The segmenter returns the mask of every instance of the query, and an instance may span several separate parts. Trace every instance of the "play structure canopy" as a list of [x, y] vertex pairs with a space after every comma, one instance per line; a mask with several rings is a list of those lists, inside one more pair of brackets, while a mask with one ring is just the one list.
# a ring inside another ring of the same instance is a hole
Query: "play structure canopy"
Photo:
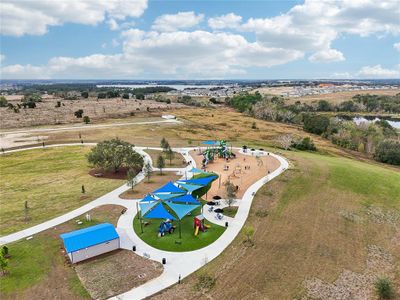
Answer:
[[166, 210], [161, 202], [157, 203], [152, 209], [145, 214], [142, 211], [142, 215], [144, 218], [155, 219], [166, 219], [175, 220], [175, 218]]
[[196, 190], [204, 187], [201, 185], [194, 185], [183, 183], [178, 183], [179, 186], [185, 189], [190, 193], [191, 193]]
[[201, 143], [207, 145], [211, 146], [218, 145], [221, 143], [219, 141], [211, 140], [206, 140], [208, 141], [204, 141]]
[[180, 203], [193, 204], [200, 205], [200, 202], [198, 201], [192, 196], [188, 194], [186, 194], [186, 195], [169, 199], [167, 203], [168, 205], [171, 202], [176, 202]]
[[153, 194], [164, 193], [180, 193], [185, 194], [185, 191], [181, 189], [176, 186], [171, 182], [169, 182], [160, 188], [154, 191]]
[[170, 202], [167, 202], [167, 205], [175, 212], [179, 219], [180, 220], [184, 217], [190, 212], [196, 208], [199, 207], [200, 204], [193, 205], [183, 204], [178, 204]]
[[178, 184], [182, 184], [180, 183], [187, 184], [200, 185], [205, 186], [207, 185], [215, 179], [218, 177], [214, 175], [212, 175], [212, 176], [200, 178], [191, 179], [187, 180], [183, 180], [177, 181]]

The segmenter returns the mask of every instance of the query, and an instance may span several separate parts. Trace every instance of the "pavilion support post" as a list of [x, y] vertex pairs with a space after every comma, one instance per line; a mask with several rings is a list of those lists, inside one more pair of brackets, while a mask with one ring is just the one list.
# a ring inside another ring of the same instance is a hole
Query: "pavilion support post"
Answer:
[[136, 205], [138, 213], [141, 230], [141, 233], [145, 232], [143, 231], [143, 227], [142, 218], [141, 211], [139, 211], [139, 206], [137, 201], [136, 204]]
[[181, 221], [179, 218], [179, 237], [181, 240]]

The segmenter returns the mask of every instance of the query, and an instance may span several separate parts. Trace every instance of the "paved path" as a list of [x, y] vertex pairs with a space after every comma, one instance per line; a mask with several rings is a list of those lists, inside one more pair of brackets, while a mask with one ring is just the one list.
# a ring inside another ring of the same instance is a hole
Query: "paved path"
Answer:
[[[164, 257], [167, 261], [162, 274], [158, 277], [149, 281], [142, 285], [115, 297], [112, 299], [127, 299], [132, 300], [145, 298], [155, 294], [172, 285], [194, 272], [219, 255], [234, 239], [238, 235], [248, 216], [253, 198], [257, 191], [266, 183], [282, 173], [289, 167], [288, 162], [282, 157], [271, 153], [269, 154], [280, 161], [280, 167], [256, 182], [247, 189], [239, 203], [238, 210], [234, 218], [224, 217], [224, 220], [216, 220], [205, 208], [204, 215], [211, 222], [224, 225], [227, 220], [229, 225], [223, 234], [213, 243], [201, 249], [188, 252], [170, 252], [156, 249], [147, 244], [137, 236], [132, 226], [134, 217], [137, 213], [137, 204], [140, 199], [132, 200], [122, 200], [117, 196], [129, 188], [126, 184], [103, 196], [73, 211], [51, 220], [24, 230], [0, 238], [0, 244], [9, 243], [32, 235], [77, 217], [94, 208], [100, 205], [109, 204], [123, 205], [128, 210], [119, 218], [117, 226], [117, 230], [120, 235], [121, 243], [121, 247], [130, 250], [135, 246], [137, 254], [150, 259], [161, 262]], [[181, 153], [187, 162], [192, 161], [186, 168], [171, 169], [189, 177], [192, 175], [189, 171], [192, 167], [196, 167], [194, 159], [190, 156], [189, 151], [195, 148], [177, 148], [173, 150]], [[143, 151], [147, 147], [135, 147], [136, 150], [144, 156], [145, 162], [151, 162], [151, 157]], [[144, 176], [142, 172], [137, 175], [137, 182], [143, 181]], [[66, 145], [53, 145], [45, 147], [52, 147], [67, 146]], [[23, 151], [27, 149], [18, 149], [9, 152]], [[160, 150], [160, 148], [147, 148], [150, 149]], [[26, 148], [29, 149], [42, 148], [40, 147]], [[73, 145], [82, 145], [78, 143]]]

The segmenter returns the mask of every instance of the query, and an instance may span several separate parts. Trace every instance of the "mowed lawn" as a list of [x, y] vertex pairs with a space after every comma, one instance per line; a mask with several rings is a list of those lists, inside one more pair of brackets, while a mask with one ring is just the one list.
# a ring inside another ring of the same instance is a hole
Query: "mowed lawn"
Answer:
[[[87, 162], [85, 155], [90, 151], [89, 147], [70, 146], [62, 147], [21, 151], [0, 156], [0, 172], [1, 176], [0, 185], [0, 235], [8, 234], [40, 223], [79, 207], [112, 190], [122, 185], [124, 181], [120, 180], [97, 178], [93, 177], [88, 174], [90, 167]], [[24, 208], [26, 200], [28, 203], [27, 216]], [[80, 192], [83, 184], [85, 188], [85, 193]]]
[[[158, 237], [158, 231], [161, 220], [159, 219], [143, 219], [143, 221], [150, 221], [149, 225], [143, 227], [143, 233], [141, 233], [141, 226], [138, 217], [136, 216], [133, 223], [134, 229], [138, 236], [147, 243], [155, 248], [168, 251], [179, 252], [196, 250], [204, 247], [216, 241], [222, 234], [225, 230], [225, 228], [206, 221], [207, 224], [212, 226], [205, 232], [199, 231], [199, 235], [195, 236], [193, 227], [194, 217], [201, 214], [201, 209], [200, 207], [192, 211], [191, 215], [184, 217], [181, 221], [181, 240], [179, 237], [179, 221], [174, 221], [173, 223], [176, 227], [175, 231], [171, 234], [167, 233], [162, 237]], [[168, 210], [169, 209], [171, 214], [175, 214], [166, 206], [164, 207]], [[202, 204], [206, 203], [203, 200]]]
[[[246, 226], [253, 226], [255, 230], [253, 248], [244, 244], [245, 237], [242, 233], [221, 255], [207, 265], [197, 274], [192, 275], [180, 285], [169, 289], [150, 299], [166, 299], [178, 295], [177, 299], [197, 299], [198, 293], [194, 287], [199, 281], [199, 274], [206, 274], [216, 279], [215, 286], [208, 291], [204, 297], [215, 299], [304, 299], [310, 299], [305, 281], [319, 279], [326, 283], [334, 283], [345, 269], [355, 273], [355, 278], [361, 278], [369, 265], [379, 269], [371, 274], [389, 277], [400, 296], [400, 254], [399, 250], [400, 206], [400, 172], [375, 163], [366, 163], [344, 158], [303, 152], [285, 152], [284, 155], [290, 159], [293, 167], [265, 186], [256, 194]], [[358, 281], [350, 276], [347, 280], [348, 287], [356, 287], [371, 294], [367, 299], [376, 299], [373, 281], [365, 286], [364, 279]], [[369, 246], [377, 246], [393, 259], [387, 268], [378, 254], [368, 257]], [[330, 299], [339, 298], [337, 294], [332, 294]]]

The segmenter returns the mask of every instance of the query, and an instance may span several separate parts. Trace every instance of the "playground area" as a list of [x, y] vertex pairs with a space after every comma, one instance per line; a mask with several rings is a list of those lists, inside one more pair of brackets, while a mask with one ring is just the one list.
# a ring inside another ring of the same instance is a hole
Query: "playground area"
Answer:
[[[219, 175], [218, 180], [214, 181], [209, 192], [208, 190], [207, 200], [212, 200], [213, 196], [225, 197], [225, 187], [224, 183], [228, 180], [238, 187], [237, 194], [237, 198], [241, 198], [246, 190], [255, 182], [267, 174], [279, 168], [280, 164], [278, 160], [272, 156], [266, 155], [257, 155], [257, 151], [252, 155], [249, 149], [247, 154], [243, 154], [237, 150], [232, 150], [233, 155], [232, 158], [221, 158], [216, 155], [213, 161], [209, 161], [206, 166], [206, 172], [213, 172]], [[198, 166], [202, 165], [204, 157], [200, 152], [198, 148], [189, 152], [195, 160], [195, 161]]]

